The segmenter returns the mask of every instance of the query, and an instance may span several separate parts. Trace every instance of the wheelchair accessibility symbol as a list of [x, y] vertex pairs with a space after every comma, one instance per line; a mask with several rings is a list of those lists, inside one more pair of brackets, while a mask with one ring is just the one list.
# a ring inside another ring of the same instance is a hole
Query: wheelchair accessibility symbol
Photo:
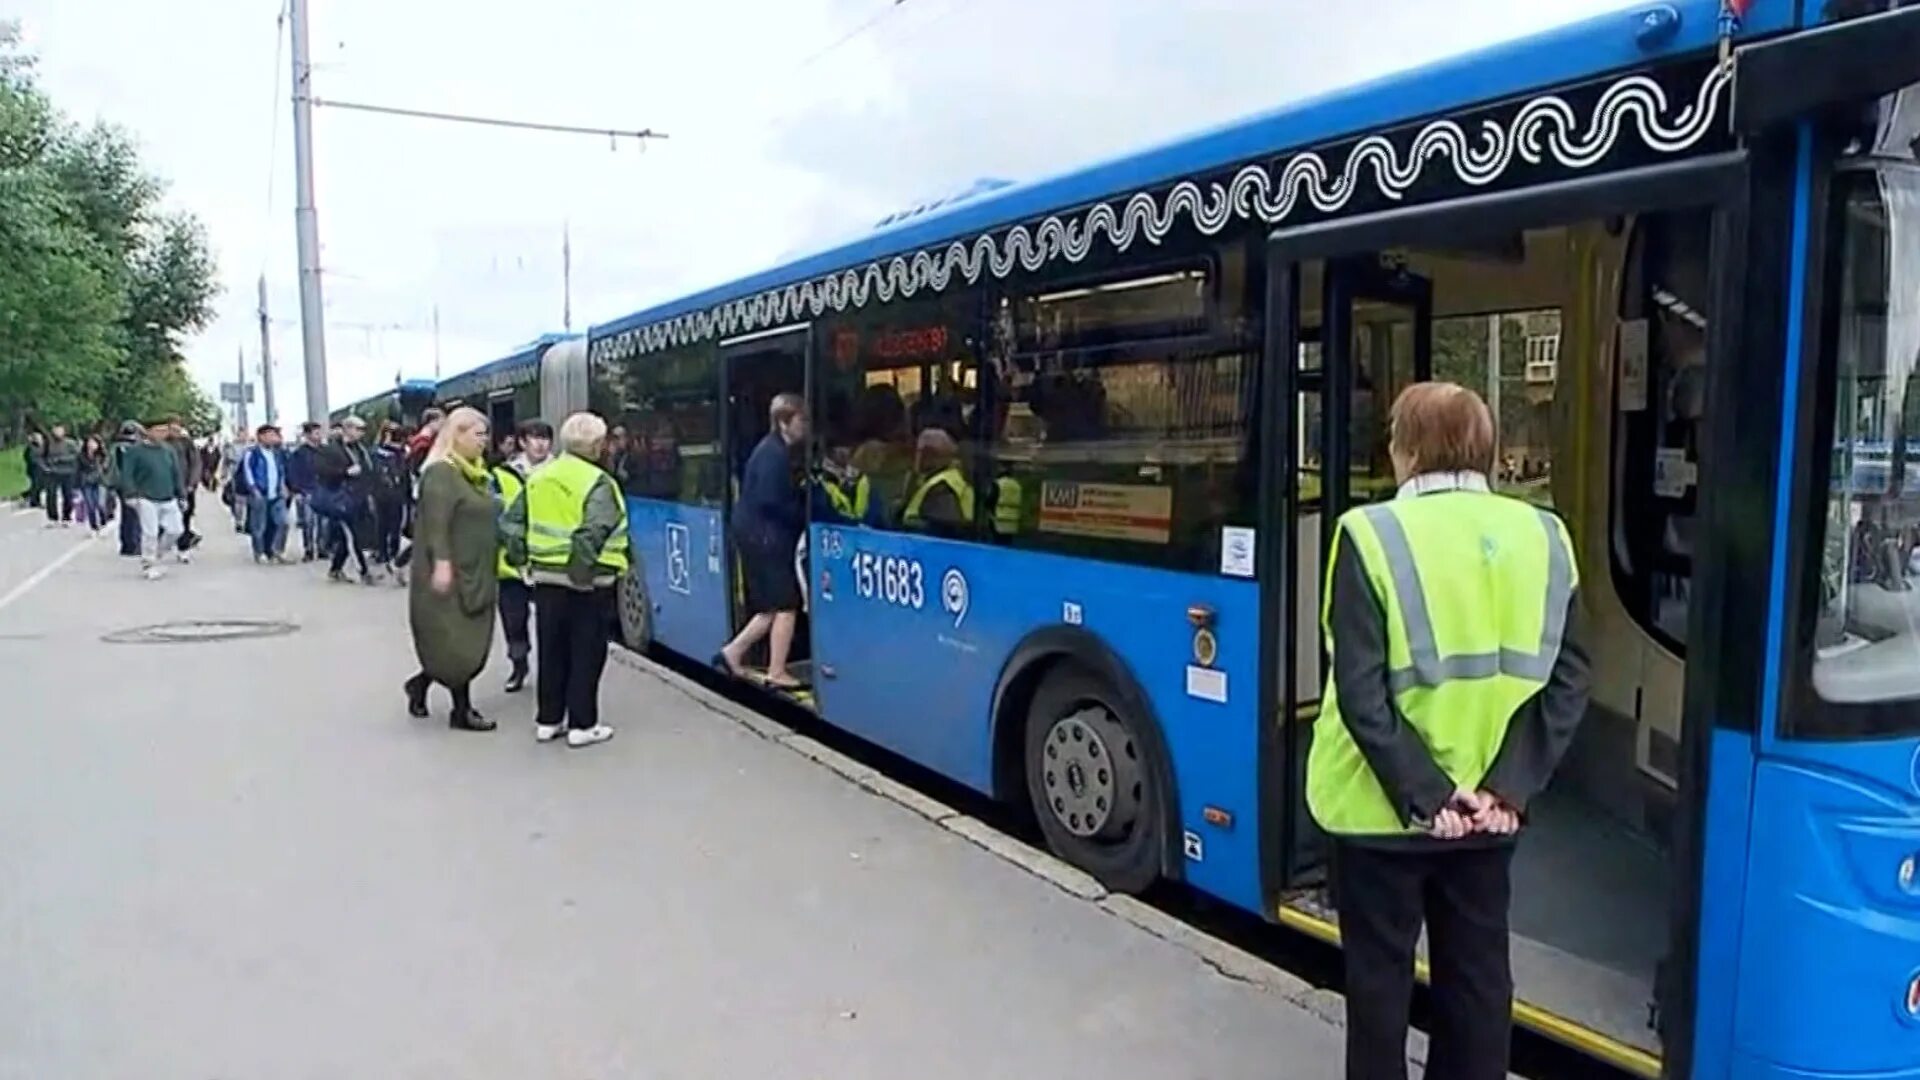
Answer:
[[668, 587], [673, 591], [685, 594], [690, 593], [690, 574], [689, 561], [690, 535], [686, 524], [670, 523], [666, 527], [667, 553], [666, 566]]

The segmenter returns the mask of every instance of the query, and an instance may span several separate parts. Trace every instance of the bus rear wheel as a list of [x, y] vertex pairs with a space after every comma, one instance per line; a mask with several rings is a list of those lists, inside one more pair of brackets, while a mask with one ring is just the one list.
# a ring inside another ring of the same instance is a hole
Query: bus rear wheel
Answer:
[[652, 628], [652, 611], [641, 567], [636, 559], [622, 574], [616, 587], [619, 625], [622, 642], [627, 648], [637, 653], [645, 653], [651, 644]]
[[1032, 699], [1025, 734], [1025, 768], [1030, 799], [1042, 833], [1053, 853], [1091, 874], [1111, 890], [1126, 893], [1140, 893], [1160, 875], [1161, 803], [1156, 787], [1150, 745], [1106, 682], [1077, 666], [1059, 669], [1044, 679]]

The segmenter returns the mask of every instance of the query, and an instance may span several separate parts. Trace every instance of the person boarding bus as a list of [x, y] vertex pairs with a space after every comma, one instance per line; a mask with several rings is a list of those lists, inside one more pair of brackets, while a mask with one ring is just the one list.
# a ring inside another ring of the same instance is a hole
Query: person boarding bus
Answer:
[[1313, 728], [1305, 788], [1312, 816], [1334, 840], [1333, 880], [1346, 964], [1347, 1076], [1353, 1080], [1403, 1080], [1416, 948], [1424, 921], [1429, 931], [1433, 1019], [1427, 1074], [1457, 1080], [1505, 1080], [1513, 989], [1508, 934], [1511, 859], [1528, 803], [1546, 785], [1587, 706], [1589, 665], [1575, 630], [1577, 575], [1572, 541], [1558, 516], [1525, 502], [1492, 493], [1487, 478], [1494, 461], [1494, 420], [1478, 394], [1454, 384], [1431, 382], [1408, 386], [1391, 408], [1389, 452], [1399, 487], [1397, 498], [1350, 509], [1338, 519], [1322, 614], [1333, 679]]

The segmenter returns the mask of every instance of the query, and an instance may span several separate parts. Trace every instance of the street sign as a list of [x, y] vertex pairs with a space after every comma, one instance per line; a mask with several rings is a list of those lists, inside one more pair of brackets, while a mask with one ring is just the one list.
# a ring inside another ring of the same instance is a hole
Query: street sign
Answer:
[[220, 402], [231, 404], [243, 403], [252, 404], [255, 398], [254, 383], [244, 383], [222, 382], [220, 386]]

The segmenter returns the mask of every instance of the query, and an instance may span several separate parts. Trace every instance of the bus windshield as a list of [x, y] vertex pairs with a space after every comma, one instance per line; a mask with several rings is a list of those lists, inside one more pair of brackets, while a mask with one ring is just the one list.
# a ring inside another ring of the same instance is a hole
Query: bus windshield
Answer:
[[[1920, 246], [1920, 167], [1888, 164], [1847, 174], [1841, 187], [1837, 319], [1833, 320], [1834, 416], [1831, 477], [1826, 503], [1813, 686], [1822, 700], [1839, 705], [1917, 702], [1900, 712], [1899, 729], [1920, 728], [1920, 432]], [[1887, 734], [1889, 711], [1877, 708], [1872, 733]]]

